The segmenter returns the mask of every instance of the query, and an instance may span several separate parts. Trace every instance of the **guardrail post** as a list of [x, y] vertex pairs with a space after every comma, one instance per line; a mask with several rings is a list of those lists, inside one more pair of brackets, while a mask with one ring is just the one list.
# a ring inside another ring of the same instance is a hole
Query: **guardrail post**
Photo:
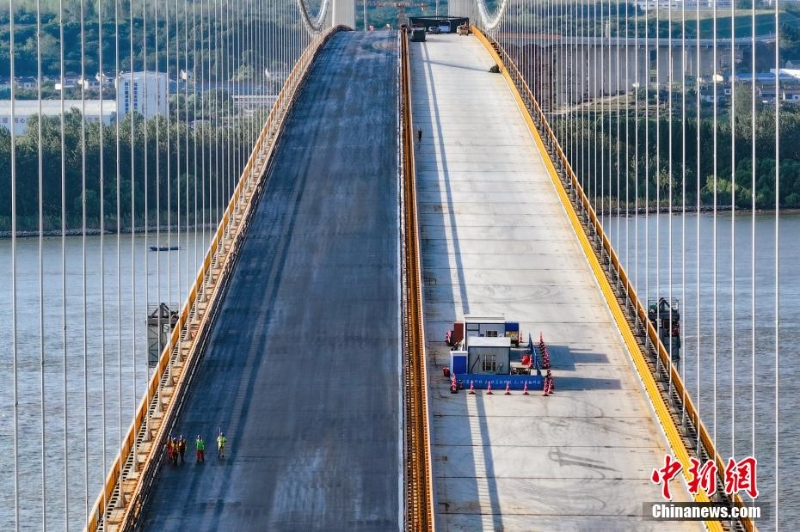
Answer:
[[121, 469], [120, 472], [119, 480], [117, 484], [118, 494], [115, 504], [115, 508], [118, 509], [124, 508], [125, 504], [125, 498], [123, 488], [123, 469]]

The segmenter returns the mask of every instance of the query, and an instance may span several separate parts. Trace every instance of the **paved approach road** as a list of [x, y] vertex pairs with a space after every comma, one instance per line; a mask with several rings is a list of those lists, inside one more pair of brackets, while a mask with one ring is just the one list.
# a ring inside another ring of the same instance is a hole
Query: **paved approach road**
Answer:
[[[401, 525], [401, 445], [398, 185], [397, 170], [397, 32], [348, 32], [335, 35], [318, 58], [293, 111], [231, 282], [230, 288], [178, 425], [189, 443], [185, 466], [164, 465], [140, 526], [145, 530], [381, 530], [398, 530]], [[198, 433], [206, 436], [206, 463], [195, 465], [193, 439]], [[227, 433], [228, 457], [218, 460], [213, 441], [220, 426]]]

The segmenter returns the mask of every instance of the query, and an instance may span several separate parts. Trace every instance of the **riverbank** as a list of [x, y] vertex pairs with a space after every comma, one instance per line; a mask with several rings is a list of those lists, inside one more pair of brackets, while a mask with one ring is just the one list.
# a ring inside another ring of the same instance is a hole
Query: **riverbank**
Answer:
[[[205, 229], [215, 230], [219, 224], [203, 224], [191, 225], [187, 227], [174, 225], [170, 226], [154, 226], [146, 227], [124, 228], [119, 231], [119, 234], [170, 234], [183, 233]], [[96, 236], [101, 234], [108, 235], [116, 235], [118, 231], [109, 229], [102, 231], [97, 228], [88, 228], [84, 231], [83, 229], [67, 229], [63, 235], [72, 237], [85, 235], [88, 236]], [[41, 235], [39, 231], [18, 231], [16, 233], [17, 238], [37, 238]], [[62, 237], [62, 230], [48, 230], [41, 233], [42, 238]], [[0, 239], [9, 239], [12, 235], [12, 231], [0, 231]]]
[[[649, 214], [664, 214], [701, 213], [712, 213], [716, 211], [712, 205], [696, 207], [698, 206], [686, 206], [685, 209], [680, 205], [673, 205], [671, 209], [667, 206], [632, 207], [608, 208], [596, 211], [596, 215], [617, 216], [631, 216]], [[729, 212], [734, 211], [738, 213], [752, 213], [753, 209], [737, 208], [733, 209], [730, 205], [725, 206], [717, 206], [716, 212]], [[779, 209], [780, 214], [800, 214], [800, 209], [794, 208]], [[756, 209], [754, 213], [761, 214], [774, 214], [778, 211], [774, 209]]]

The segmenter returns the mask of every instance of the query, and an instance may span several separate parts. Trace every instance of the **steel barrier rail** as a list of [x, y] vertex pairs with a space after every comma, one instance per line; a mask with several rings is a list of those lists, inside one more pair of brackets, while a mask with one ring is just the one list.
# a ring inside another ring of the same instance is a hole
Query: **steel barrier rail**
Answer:
[[407, 33], [400, 31], [400, 80], [401, 160], [403, 236], [404, 338], [405, 416], [406, 436], [405, 445], [406, 467], [405, 471], [406, 501], [405, 529], [414, 532], [435, 530], [433, 483], [431, 463], [430, 428], [430, 414], [427, 397], [428, 381], [423, 321], [421, 268], [417, 211], [414, 141], [411, 98], [410, 59]]
[[217, 308], [216, 303], [235, 261], [237, 248], [240, 244], [259, 193], [285, 120], [312, 63], [332, 34], [349, 28], [337, 26], [315, 37], [295, 64], [267, 118], [216, 231], [168, 343], [162, 352], [146, 392], [137, 409], [136, 414], [91, 512], [87, 517], [86, 531], [92, 532], [112, 527], [118, 531], [130, 528], [141, 510], [143, 492], [151, 486], [161, 460], [160, 445], [179, 410], [184, 389], [188, 384], [205, 340]]
[[[593, 208], [536, 99], [512, 59], [498, 43], [484, 34], [477, 28], [472, 29], [489, 51], [514, 89], [521, 107], [527, 111], [529, 120], [538, 120], [539, 129], [531, 122], [534, 133], [538, 136], [538, 129], [542, 130], [549, 144], [551, 152], [542, 144], [547, 161], [560, 179], [556, 179], [564, 198], [568, 201], [570, 194], [574, 203], [581, 208], [587, 224], [594, 232], [594, 237], [599, 240], [599, 247], [594, 250], [600, 271], [610, 290], [605, 296], [617, 303], [624, 303], [626, 308], [634, 313], [636, 329], [644, 326], [650, 344], [656, 351], [654, 368], [645, 364], [645, 353], [638, 349], [629, 349], [661, 423], [688, 480], [690, 466], [688, 448], [677, 430], [676, 421], [680, 422], [686, 429], [694, 429], [699, 436], [701, 446], [695, 450], [697, 456], [702, 458], [703, 454], [714, 459], [717, 469], [718, 480], [724, 484], [725, 464], [716, 449], [680, 377], [648, 316], [600, 223]], [[650, 393], [658, 390], [656, 383], [662, 371], [675, 389], [674, 395], [669, 389], [657, 394]], [[685, 409], [686, 416], [678, 420], [669, 415], [670, 402], [676, 402]], [[751, 519], [743, 518], [738, 521], [747, 532], [757, 530]], [[700, 503], [711, 500], [706, 492], [701, 490], [694, 498]], [[742, 498], [736, 493], [729, 498], [738, 507], [745, 506]], [[709, 530], [720, 530], [722, 525], [718, 522], [705, 522]], [[562, 172], [558, 172], [552, 164], [552, 156], [556, 156]], [[619, 323], [620, 327], [629, 328], [630, 338], [634, 337], [627, 323]], [[615, 284], [618, 291], [615, 295], [610, 284]], [[587, 244], [592, 235], [584, 232]], [[600, 265], [607, 261], [607, 271]], [[573, 209], [576, 222], [578, 213]]]

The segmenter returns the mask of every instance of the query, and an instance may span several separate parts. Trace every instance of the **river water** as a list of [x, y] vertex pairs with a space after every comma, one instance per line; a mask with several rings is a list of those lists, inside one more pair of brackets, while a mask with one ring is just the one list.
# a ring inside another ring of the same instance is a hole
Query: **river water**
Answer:
[[[162, 302], [182, 304], [210, 239], [209, 231], [172, 234], [170, 243], [180, 245], [180, 251], [148, 252], [148, 246], [157, 243], [156, 236], [126, 235], [116, 235], [43, 239], [41, 272], [38, 238], [16, 240], [16, 283], [12, 283], [12, 241], [0, 239], [0, 360], [0, 446], [0, 530], [12, 529], [18, 520], [23, 530], [62, 529], [82, 529], [142, 393], [148, 378], [146, 316], [148, 306]], [[655, 215], [605, 219], [605, 226], [643, 301], [662, 295], [680, 300], [684, 341], [680, 370], [722, 457], [757, 457], [759, 498], [774, 505], [777, 477], [779, 526], [789, 531], [800, 518], [800, 410], [797, 406], [800, 350], [800, 215], [782, 214], [779, 219], [778, 325], [776, 329], [775, 215], [722, 214], [715, 219], [710, 215]], [[15, 467], [14, 359], [17, 365], [17, 454]], [[774, 528], [774, 523], [760, 522], [761, 529]]]
[[[0, 439], [0, 530], [12, 530], [17, 520], [22, 530], [65, 529], [81, 530], [131, 421], [149, 378], [146, 318], [149, 306], [164, 302], [174, 306], [183, 303], [210, 240], [209, 230], [159, 236], [162, 243], [180, 246], [178, 251], [150, 252], [148, 246], [158, 243], [156, 235], [113, 235], [59, 238], [46, 238], [41, 241], [42, 269], [38, 237], [16, 240], [16, 282], [12, 282], [12, 241], [0, 239], [0, 358], [3, 362], [0, 372]], [[16, 358], [17, 415], [15, 431], [14, 376]], [[18, 449], [15, 466], [15, 432]]]
[[661, 296], [680, 300], [683, 343], [680, 369], [697, 408], [724, 461], [752, 456], [758, 459], [757, 484], [760, 494], [758, 501], [770, 504], [773, 522], [759, 521], [760, 529], [775, 529], [775, 513], [781, 530], [793, 530], [800, 519], [800, 409], [798, 405], [800, 370], [800, 267], [800, 214], [771, 214], [727, 213], [717, 214], [653, 215], [622, 218], [606, 217], [604, 225], [642, 300], [647, 301]]

